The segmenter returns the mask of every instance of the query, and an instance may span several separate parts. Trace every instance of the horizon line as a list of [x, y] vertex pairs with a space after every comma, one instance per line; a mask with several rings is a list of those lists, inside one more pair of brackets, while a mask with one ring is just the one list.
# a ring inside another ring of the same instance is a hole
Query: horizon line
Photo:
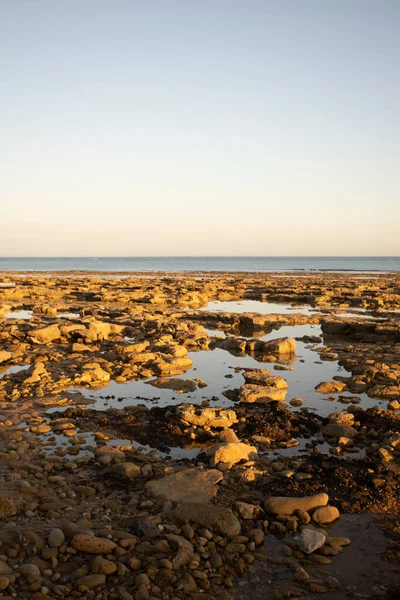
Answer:
[[314, 254], [316, 255], [135, 255], [99, 255], [95, 256], [81, 255], [47, 255], [25, 256], [0, 256], [0, 260], [5, 259], [43, 259], [47, 258], [70, 259], [76, 258], [83, 259], [101, 259], [105, 258], [128, 259], [134, 259], [183, 258], [234, 258], [232, 259], [244, 258], [327, 258], [400, 258], [400, 255], [320, 255]]

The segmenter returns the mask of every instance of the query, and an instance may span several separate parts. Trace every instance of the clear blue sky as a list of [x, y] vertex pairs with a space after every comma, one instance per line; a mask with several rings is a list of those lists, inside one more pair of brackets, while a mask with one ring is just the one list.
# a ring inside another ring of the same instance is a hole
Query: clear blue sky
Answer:
[[0, 203], [0, 256], [274, 255], [400, 255], [400, 35], [400, 1], [391, 0], [0, 0]]

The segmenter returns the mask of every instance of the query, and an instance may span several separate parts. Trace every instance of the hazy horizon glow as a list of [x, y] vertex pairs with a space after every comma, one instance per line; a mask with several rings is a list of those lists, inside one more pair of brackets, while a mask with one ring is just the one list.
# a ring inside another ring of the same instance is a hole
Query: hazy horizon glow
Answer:
[[73, 0], [49, 1], [4, 0], [0, 5], [0, 64], [3, 84], [1, 98], [0, 256], [16, 257], [254, 256], [400, 256], [400, 180], [398, 175], [400, 148], [400, 39], [398, 35], [400, 4], [397, 0], [340, 0], [330, 3], [317, 0], [248, 0], [188, 2], [181, 0]]

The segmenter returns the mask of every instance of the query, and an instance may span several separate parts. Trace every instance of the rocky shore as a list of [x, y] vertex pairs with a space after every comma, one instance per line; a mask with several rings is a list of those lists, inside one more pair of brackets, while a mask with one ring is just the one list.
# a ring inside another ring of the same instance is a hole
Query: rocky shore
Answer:
[[393, 599], [400, 598], [400, 275], [320, 274], [169, 274], [55, 274], [0, 274], [0, 599], [158, 600], [263, 599]]

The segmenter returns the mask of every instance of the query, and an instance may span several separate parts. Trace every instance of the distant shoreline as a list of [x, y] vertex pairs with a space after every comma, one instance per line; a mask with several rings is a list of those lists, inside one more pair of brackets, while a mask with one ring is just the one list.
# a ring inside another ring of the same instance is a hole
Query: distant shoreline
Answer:
[[134, 271], [72, 270], [0, 270], [0, 278], [40, 276], [49, 277], [106, 277], [110, 279], [115, 278], [148, 278], [169, 277], [173, 278], [182, 277], [237, 277], [244, 276], [259, 277], [263, 276], [282, 277], [308, 277], [329, 275], [336, 276], [364, 276], [377, 277], [385, 275], [395, 276], [400, 275], [400, 271], [396, 270], [388, 271], [338, 270], [334, 270], [272, 271], [192, 271], [190, 270], [178, 271], [154, 270], [150, 271]]
[[367, 273], [372, 274], [400, 272], [400, 257], [101, 257], [97, 258], [71, 257], [25, 258], [21, 257], [11, 258], [0, 258], [0, 272], [15, 273], [87, 273], [119, 274], [123, 275], [136, 274], [183, 273], [187, 274], [218, 273], [277, 273], [281, 274], [290, 273], [298, 274], [335, 273]]

